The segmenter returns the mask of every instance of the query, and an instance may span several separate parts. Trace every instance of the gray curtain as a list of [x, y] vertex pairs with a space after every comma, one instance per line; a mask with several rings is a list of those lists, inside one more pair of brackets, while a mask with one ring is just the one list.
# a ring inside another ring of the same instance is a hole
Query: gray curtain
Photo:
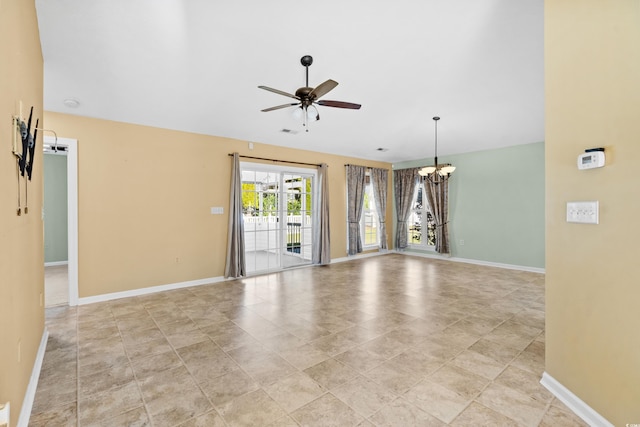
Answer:
[[318, 168], [318, 181], [316, 202], [319, 208], [314, 210], [314, 216], [313, 223], [315, 224], [314, 235], [314, 244], [312, 250], [312, 263], [322, 265], [331, 263], [330, 246], [329, 195], [328, 182], [328, 166], [322, 163]]
[[225, 278], [245, 276], [246, 272], [244, 241], [244, 230], [242, 206], [242, 196], [241, 179], [239, 157], [238, 153], [234, 153], [233, 158], [231, 178], [229, 209], [228, 239], [227, 248], [227, 254], [225, 270]]
[[366, 167], [354, 165], [346, 165], [347, 185], [347, 208], [348, 230], [348, 255], [353, 255], [362, 252], [362, 243], [360, 229], [360, 219], [362, 215], [364, 198], [366, 171]]
[[407, 220], [411, 211], [411, 204], [416, 185], [419, 176], [418, 172], [418, 168], [411, 168], [407, 169], [394, 170], [394, 188], [397, 218], [396, 237], [396, 249], [405, 249], [408, 245], [408, 233]]
[[386, 214], [388, 179], [388, 170], [385, 169], [371, 168], [371, 175], [376, 208], [379, 220], [380, 230], [379, 229], [380, 239], [380, 249], [385, 250], [388, 248], [387, 241], [386, 220], [385, 222]]
[[425, 180], [425, 191], [430, 208], [434, 218], [436, 238], [436, 252], [443, 254], [450, 253], [448, 231], [448, 180], [446, 180], [436, 173], [432, 173], [429, 178]]

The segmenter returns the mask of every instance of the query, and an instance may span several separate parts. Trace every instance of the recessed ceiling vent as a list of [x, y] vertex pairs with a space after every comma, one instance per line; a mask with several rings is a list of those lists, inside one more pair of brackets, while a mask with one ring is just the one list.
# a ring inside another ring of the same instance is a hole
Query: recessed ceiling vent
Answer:
[[283, 133], [293, 134], [297, 134], [299, 132], [294, 130], [284, 128], [280, 131]]

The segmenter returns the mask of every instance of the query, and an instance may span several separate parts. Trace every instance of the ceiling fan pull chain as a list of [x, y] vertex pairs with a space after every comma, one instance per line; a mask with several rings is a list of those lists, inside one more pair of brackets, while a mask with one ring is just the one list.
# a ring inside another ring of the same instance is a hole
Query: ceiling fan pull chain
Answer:
[[308, 126], [308, 119], [307, 114], [308, 116], [307, 106], [304, 106], [303, 111], [304, 120], [303, 121], [303, 126], [305, 127], [305, 131], [307, 132], [309, 131]]

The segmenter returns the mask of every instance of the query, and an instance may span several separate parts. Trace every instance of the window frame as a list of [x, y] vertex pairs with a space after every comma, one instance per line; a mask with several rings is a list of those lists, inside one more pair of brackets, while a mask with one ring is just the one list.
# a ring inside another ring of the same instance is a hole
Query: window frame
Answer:
[[[408, 234], [407, 239], [408, 247], [412, 249], [434, 252], [436, 246], [435, 241], [436, 237], [435, 232], [435, 225], [433, 221], [433, 215], [426, 194], [427, 189], [422, 179], [415, 184], [411, 205], [411, 212], [407, 226], [407, 233], [411, 230], [412, 225], [410, 223], [413, 214], [422, 215], [421, 218], [427, 218], [431, 215], [432, 221], [427, 220], [427, 236], [428, 236], [429, 228], [433, 229], [433, 234], [434, 244], [430, 245], [428, 242], [429, 238], [423, 238], [424, 234], [422, 231], [424, 227], [421, 220], [420, 227], [420, 243], [414, 243], [410, 234]], [[422, 199], [422, 203], [420, 208], [416, 208], [420, 191], [422, 191], [421, 197]], [[428, 224], [430, 221], [433, 224], [430, 228]]]
[[[369, 197], [369, 209], [366, 208], [366, 201], [363, 202], [362, 214], [359, 223], [363, 250], [370, 250], [380, 248], [380, 236], [379, 232], [380, 228], [380, 224], [375, 201], [375, 195], [373, 189], [373, 182], [369, 168], [366, 169], [365, 176], [365, 197]], [[376, 227], [376, 239], [375, 243], [366, 244], [366, 227], [367, 223], [366, 221], [367, 211], [373, 217], [372, 226]]]

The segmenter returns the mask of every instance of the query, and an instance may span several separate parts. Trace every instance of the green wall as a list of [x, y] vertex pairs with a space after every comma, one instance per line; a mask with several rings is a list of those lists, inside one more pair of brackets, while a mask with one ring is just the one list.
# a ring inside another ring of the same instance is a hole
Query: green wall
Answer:
[[67, 155], [47, 154], [45, 152], [44, 159], [44, 237], [44, 263], [68, 261], [68, 256], [67, 245], [68, 243], [67, 232]]
[[[464, 259], [537, 268], [545, 268], [545, 219], [544, 142], [441, 157], [438, 163], [451, 163], [457, 168], [450, 180], [450, 222], [451, 256]], [[394, 169], [422, 166], [434, 163], [432, 158], [393, 164]]]

